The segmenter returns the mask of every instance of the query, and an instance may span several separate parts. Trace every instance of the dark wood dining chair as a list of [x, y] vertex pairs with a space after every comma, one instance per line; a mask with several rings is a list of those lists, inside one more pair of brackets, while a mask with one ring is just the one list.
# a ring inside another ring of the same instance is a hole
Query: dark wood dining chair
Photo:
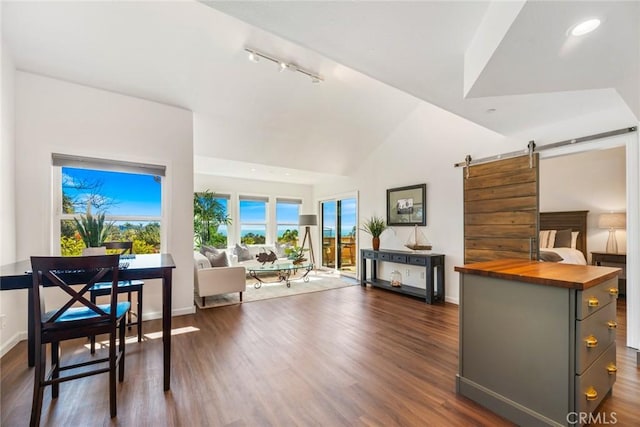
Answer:
[[[110, 417], [116, 417], [116, 370], [120, 382], [124, 380], [125, 357], [125, 317], [130, 308], [130, 302], [117, 302], [116, 286], [119, 268], [119, 254], [98, 256], [68, 257], [31, 257], [33, 284], [32, 301], [34, 316], [35, 358], [33, 399], [30, 426], [39, 426], [42, 408], [44, 387], [51, 385], [52, 399], [58, 398], [60, 383], [103, 373], [109, 373]], [[62, 365], [60, 354], [60, 341], [81, 338], [97, 334], [109, 334], [109, 353], [107, 357], [97, 359], [92, 357], [87, 360], [66, 365]], [[88, 300], [85, 296], [94, 284], [104, 280], [111, 273], [112, 290], [109, 304], [97, 305]], [[57, 287], [69, 298], [61, 308], [46, 311], [44, 293], [41, 288], [45, 285]], [[51, 344], [51, 370], [45, 375], [46, 363], [46, 344]], [[82, 283], [80, 291], [70, 285]], [[75, 373], [64, 375], [60, 373], [75, 369]], [[116, 335], [119, 331], [118, 348], [116, 350]], [[86, 369], [91, 365], [100, 365], [91, 370]]]
[[[138, 342], [142, 342], [142, 318], [143, 288], [144, 282], [140, 280], [131, 280], [127, 281], [118, 281], [117, 293], [120, 294], [126, 293], [128, 302], [131, 304], [132, 300], [132, 293], [137, 291], [137, 300], [136, 311], [129, 310], [128, 317], [127, 326], [129, 330], [135, 325], [137, 326], [137, 338]], [[105, 242], [103, 245], [106, 250], [114, 250], [118, 251], [120, 255], [133, 254], [133, 242], [129, 241], [122, 241], [120, 242]], [[101, 296], [110, 295], [111, 289], [111, 283], [97, 283], [90, 291], [91, 302], [96, 303], [97, 297]], [[95, 353], [95, 336], [92, 335], [90, 345], [91, 353]], [[132, 321], [135, 316], [136, 322]]]

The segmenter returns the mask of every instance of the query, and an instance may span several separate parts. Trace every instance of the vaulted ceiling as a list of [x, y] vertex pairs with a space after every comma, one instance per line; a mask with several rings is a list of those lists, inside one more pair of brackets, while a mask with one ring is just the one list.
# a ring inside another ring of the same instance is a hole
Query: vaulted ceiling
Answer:
[[[554, 2], [532, 1], [492, 2], [481, 1], [369, 2], [6, 2], [2, 2], [3, 44], [10, 49], [18, 69], [182, 107], [194, 111], [196, 171], [282, 181], [311, 183], [329, 175], [344, 175], [357, 166], [362, 154], [378, 146], [422, 102], [430, 102], [508, 137], [531, 139], [538, 128], [555, 123], [601, 120], [604, 130], [637, 124], [640, 115], [639, 2]], [[244, 47], [251, 47], [322, 76], [325, 81], [315, 85], [305, 74], [288, 71], [278, 72], [276, 64], [266, 60], [249, 62]], [[566, 34], [573, 25], [592, 16], [603, 20], [600, 29], [579, 39]]]

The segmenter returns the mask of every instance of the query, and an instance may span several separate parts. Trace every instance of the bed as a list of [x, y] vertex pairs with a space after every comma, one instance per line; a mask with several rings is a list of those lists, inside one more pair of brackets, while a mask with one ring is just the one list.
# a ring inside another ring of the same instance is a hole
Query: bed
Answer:
[[[587, 217], [588, 211], [583, 211], [545, 212], [540, 212], [539, 220], [540, 240], [540, 260], [572, 264], [587, 264]], [[567, 234], [569, 237], [567, 241]]]

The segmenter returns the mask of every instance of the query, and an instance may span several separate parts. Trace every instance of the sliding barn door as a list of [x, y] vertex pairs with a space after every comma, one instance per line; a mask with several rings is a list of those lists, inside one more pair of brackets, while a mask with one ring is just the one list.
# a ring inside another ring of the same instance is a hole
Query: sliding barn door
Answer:
[[486, 163], [463, 168], [464, 190], [464, 227], [465, 263], [469, 263], [509, 258], [538, 259], [538, 213], [539, 209], [538, 186], [539, 171], [538, 166], [538, 153], [530, 157], [524, 156]]

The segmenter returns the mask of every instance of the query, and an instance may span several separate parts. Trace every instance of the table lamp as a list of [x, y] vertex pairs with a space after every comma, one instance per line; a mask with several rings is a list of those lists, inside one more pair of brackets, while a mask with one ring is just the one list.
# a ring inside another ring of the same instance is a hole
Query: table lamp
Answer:
[[615, 234], [616, 229], [625, 229], [626, 225], [626, 213], [604, 213], [599, 216], [598, 227], [604, 229], [609, 229], [609, 235], [606, 246], [606, 253], [618, 253], [617, 240]]

